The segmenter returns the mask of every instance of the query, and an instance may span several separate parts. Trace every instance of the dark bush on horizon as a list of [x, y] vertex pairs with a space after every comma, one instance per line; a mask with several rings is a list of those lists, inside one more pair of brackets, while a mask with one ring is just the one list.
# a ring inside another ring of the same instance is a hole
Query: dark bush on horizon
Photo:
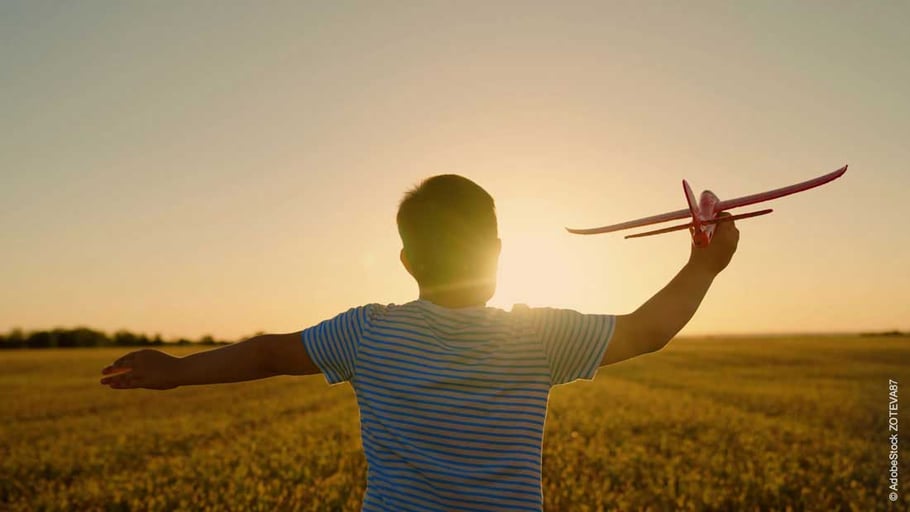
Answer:
[[15, 328], [4, 334], [0, 334], [0, 349], [13, 349], [26, 348], [31, 349], [52, 348], [109, 347], [160, 346], [169, 344], [182, 345], [198, 344], [205, 345], [224, 345], [232, 342], [216, 340], [211, 335], [206, 335], [195, 341], [184, 338], [169, 341], [163, 340], [159, 333], [151, 338], [145, 334], [136, 334], [126, 330], [118, 330], [110, 336], [105, 332], [85, 327], [78, 327], [70, 329], [58, 328], [51, 330], [41, 330], [26, 332], [19, 328]]

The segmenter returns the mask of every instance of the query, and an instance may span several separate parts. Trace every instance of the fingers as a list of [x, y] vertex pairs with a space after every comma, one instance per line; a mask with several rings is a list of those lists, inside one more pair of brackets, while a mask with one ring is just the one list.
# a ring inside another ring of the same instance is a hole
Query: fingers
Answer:
[[102, 373], [116, 373], [131, 370], [135, 357], [136, 352], [131, 352], [114, 361], [112, 364], [102, 369]]
[[108, 375], [99, 382], [103, 385], [110, 385], [111, 388], [120, 389], [135, 387], [139, 379], [137, 374], [133, 373], [133, 366], [135, 362], [135, 352], [131, 352], [114, 361], [111, 365], [105, 367], [101, 370], [102, 375]]
[[107, 385], [113, 389], [129, 389], [142, 387], [143, 381], [140, 375], [131, 372], [129, 373], [123, 373], [101, 379], [100, 383], [103, 385]]
[[[717, 223], [716, 231], [736, 233], [738, 235], [739, 232], [734, 220], [723, 220]], [[716, 217], [719, 220], [727, 218], [733, 216], [728, 212], [719, 212]]]
[[[722, 239], [735, 251], [740, 237], [740, 233], [733, 220], [721, 222], [717, 223], [717, 229], [715, 238]], [[727, 212], [720, 212], [717, 217], [720, 218], [731, 217], [732, 215]]]
[[735, 220], [722, 220], [733, 216], [728, 212], [720, 212], [715, 216], [719, 221], [717, 224], [719, 228], [726, 225], [735, 226]]
[[115, 367], [112, 365], [106, 367], [102, 369], [102, 374], [116, 374], [127, 373], [133, 370], [129, 367]]

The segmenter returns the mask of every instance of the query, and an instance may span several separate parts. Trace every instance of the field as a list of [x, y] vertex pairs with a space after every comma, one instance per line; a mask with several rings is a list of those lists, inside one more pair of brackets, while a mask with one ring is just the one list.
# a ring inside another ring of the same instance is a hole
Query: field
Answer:
[[[544, 495], [546, 511], [634, 510], [907, 510], [910, 500], [910, 418], [901, 412], [901, 495], [894, 505], [888, 500], [888, 379], [899, 380], [903, 396], [910, 391], [910, 338], [819, 337], [748, 339], [679, 339], [662, 352], [601, 369], [595, 381], [556, 387], [551, 394], [544, 446]], [[122, 349], [0, 351], [0, 510], [358, 510], [364, 485], [365, 463], [360, 446], [356, 403], [349, 385], [327, 387], [322, 377], [284, 377], [227, 385], [179, 388], [171, 391], [111, 390], [98, 384], [100, 368], [126, 351]], [[184, 347], [165, 350], [178, 354], [199, 350]], [[910, 408], [910, 398], [902, 399], [903, 410]]]

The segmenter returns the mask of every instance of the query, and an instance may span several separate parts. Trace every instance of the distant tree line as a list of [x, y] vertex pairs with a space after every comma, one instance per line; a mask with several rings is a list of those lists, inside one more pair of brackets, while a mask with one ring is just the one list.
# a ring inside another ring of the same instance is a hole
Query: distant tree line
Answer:
[[159, 333], [151, 337], [144, 334], [136, 334], [126, 330], [119, 330], [110, 335], [105, 332], [84, 327], [70, 329], [59, 328], [51, 330], [40, 330], [27, 333], [17, 327], [4, 334], [0, 334], [0, 349], [31, 348], [48, 348], [109, 347], [156, 346], [171, 345], [224, 345], [232, 342], [215, 340], [212, 336], [206, 335], [195, 341], [184, 338], [173, 340], [163, 340]]
[[870, 332], [865, 332], [861, 333], [861, 336], [868, 337], [899, 337], [910, 336], [910, 332], [905, 333], [901, 331], [897, 330], [890, 330], [892, 331]]

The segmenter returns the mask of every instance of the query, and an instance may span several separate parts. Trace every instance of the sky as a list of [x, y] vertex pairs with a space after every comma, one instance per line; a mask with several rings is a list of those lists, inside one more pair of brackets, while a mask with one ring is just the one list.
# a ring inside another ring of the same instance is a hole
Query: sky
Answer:
[[488, 305], [509, 309], [513, 303], [570, 308], [587, 313], [628, 314], [666, 284], [686, 262], [691, 245], [686, 231], [632, 241], [617, 235], [569, 235], [563, 227], [594, 227], [685, 207], [680, 180], [728, 199], [808, 179], [849, 164], [847, 175], [827, 186], [769, 203], [775, 214], [736, 223], [742, 233], [737, 255], [717, 280], [683, 334], [810, 333], [910, 329], [910, 88], [910, 2], [549, 1], [117, 2], [83, 2], [5, 1], [0, 6], [0, 330], [86, 326], [111, 332], [121, 329], [173, 337], [240, 339], [258, 332], [296, 332], [362, 303], [404, 303], [417, 298], [417, 286], [398, 261], [397, 206], [404, 192], [433, 174], [456, 173], [474, 180], [495, 197], [503, 246], [497, 293]]

